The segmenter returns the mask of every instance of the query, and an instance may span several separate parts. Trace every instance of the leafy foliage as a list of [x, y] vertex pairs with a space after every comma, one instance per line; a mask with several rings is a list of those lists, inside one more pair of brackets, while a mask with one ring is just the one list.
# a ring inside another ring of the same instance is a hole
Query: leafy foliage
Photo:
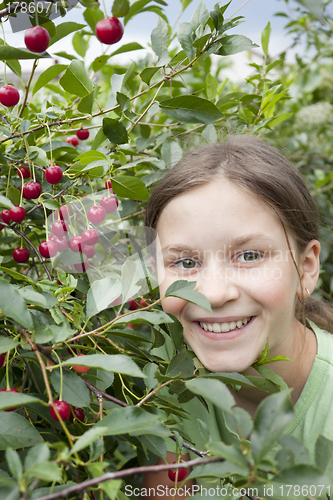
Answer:
[[[181, 158], [189, 137], [193, 147], [221, 139], [229, 130], [261, 134], [282, 145], [305, 176], [320, 207], [323, 248], [323, 270], [318, 297], [333, 296], [333, 235], [329, 229], [333, 215], [332, 188], [332, 22], [326, 11], [329, 2], [300, 1], [292, 19], [287, 19], [286, 31], [306, 45], [306, 55], [292, 63], [285, 52], [270, 58], [270, 23], [262, 29], [262, 63], [249, 63], [253, 74], [238, 83], [222, 77], [229, 56], [256, 47], [246, 36], [228, 32], [239, 25], [242, 17], [226, 18], [229, 3], [209, 11], [202, 0], [188, 22], [180, 22], [173, 32], [163, 10], [164, 0], [113, 1], [112, 15], [124, 18], [125, 29], [129, 20], [148, 11], [156, 12], [156, 26], [150, 35], [154, 56], [135, 58], [135, 51], [143, 48], [136, 42], [120, 45], [112, 53], [102, 52], [87, 68], [84, 59], [95, 32], [96, 23], [105, 17], [96, 0], [80, 0], [85, 24], [62, 21], [57, 27], [49, 19], [46, 26], [51, 36], [50, 45], [65, 37], [72, 43], [77, 55], [60, 54], [69, 62], [53, 65], [50, 53], [36, 54], [1, 41], [0, 57], [15, 75], [21, 76], [20, 59], [32, 60], [30, 82], [23, 82], [21, 101], [13, 108], [1, 107], [0, 170], [0, 207], [7, 210], [18, 204], [26, 210], [22, 223], [1, 221], [0, 286], [0, 355], [4, 355], [0, 375], [0, 389], [16, 388], [19, 392], [0, 392], [0, 489], [5, 498], [70, 498], [126, 500], [125, 485], [141, 485], [142, 473], [153, 469], [158, 457], [164, 458], [171, 442], [177, 451], [189, 449], [200, 458], [187, 464], [195, 466], [189, 477], [222, 481], [226, 487], [256, 486], [261, 496], [265, 485], [323, 485], [322, 498], [330, 485], [332, 442], [319, 437], [313, 464], [308, 453], [296, 439], [285, 439], [283, 432], [292, 417], [290, 392], [265, 364], [275, 361], [265, 348], [255, 367], [263, 377], [248, 377], [235, 373], [208, 374], [184, 343], [179, 322], [162, 310], [158, 287], [150, 273], [139, 230], [143, 231], [145, 204], [155, 183]], [[196, 450], [182, 428], [181, 419], [196, 419], [182, 405], [193, 400], [199, 409], [213, 403], [223, 412], [230, 428], [229, 442], [213, 441], [204, 422], [198, 421], [206, 449]], [[254, 385], [272, 393], [261, 403], [254, 418], [236, 406], [228, 387], [237, 388]], [[68, 221], [63, 249], [50, 260], [41, 257], [39, 243], [48, 239], [56, 219]], [[68, 250], [69, 236], [77, 236], [92, 228], [99, 234], [90, 263], [83, 252]], [[192, 289], [194, 283], [174, 282], [165, 295], [180, 297], [210, 311], [208, 299]], [[114, 195], [120, 204], [99, 223], [89, 220], [89, 209]], [[30, 179], [42, 185], [42, 194], [36, 199], [23, 199], [20, 188], [25, 181], [18, 169], [24, 167]], [[71, 420], [52, 419], [49, 410], [57, 399], [71, 404]], [[61, 181], [53, 186], [45, 180], [45, 169], [56, 162], [64, 172]], [[19, 263], [13, 259], [13, 248], [23, 246], [30, 250], [29, 260]], [[82, 128], [90, 131], [89, 140], [77, 143], [64, 141]], [[131, 53], [132, 62], [120, 66], [113, 62], [114, 55]], [[36, 76], [38, 58], [50, 58], [50, 67]], [[129, 298], [141, 303], [135, 311], [129, 306]], [[59, 207], [68, 207], [68, 216], [59, 216]], [[307, 498], [311, 490], [304, 490], [294, 498]], [[74, 370], [77, 366], [90, 368], [83, 375]], [[184, 11], [191, 1], [182, 0], [181, 7]], [[83, 410], [82, 420], [74, 411]]]

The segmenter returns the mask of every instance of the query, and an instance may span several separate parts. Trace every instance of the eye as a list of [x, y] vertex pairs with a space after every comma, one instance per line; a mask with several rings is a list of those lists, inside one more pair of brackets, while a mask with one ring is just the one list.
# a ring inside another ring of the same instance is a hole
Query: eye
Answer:
[[182, 269], [194, 269], [196, 266], [197, 262], [192, 259], [188, 258], [184, 259], [182, 259], [175, 262], [174, 265]]
[[240, 260], [240, 262], [253, 262], [260, 259], [263, 255], [261, 252], [257, 251], [247, 251], [238, 255], [237, 260]]

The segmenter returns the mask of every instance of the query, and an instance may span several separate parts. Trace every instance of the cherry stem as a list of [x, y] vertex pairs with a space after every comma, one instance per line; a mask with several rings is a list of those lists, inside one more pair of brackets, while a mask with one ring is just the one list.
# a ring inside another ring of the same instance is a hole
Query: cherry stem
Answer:
[[20, 110], [18, 114], [18, 116], [20, 119], [22, 115], [27, 102], [30, 86], [36, 69], [38, 64], [38, 60], [36, 59], [35, 58], [33, 65], [30, 76], [28, 82], [26, 86], [26, 89], [24, 97]]
[[[60, 370], [60, 386], [59, 397], [59, 401], [62, 401], [63, 385], [63, 371], [62, 366], [59, 366]], [[61, 361], [56, 351], [54, 349], [54, 353], [60, 365]]]
[[10, 391], [9, 374], [9, 359], [10, 351], [8, 351], [6, 355], [6, 390], [9, 391]]

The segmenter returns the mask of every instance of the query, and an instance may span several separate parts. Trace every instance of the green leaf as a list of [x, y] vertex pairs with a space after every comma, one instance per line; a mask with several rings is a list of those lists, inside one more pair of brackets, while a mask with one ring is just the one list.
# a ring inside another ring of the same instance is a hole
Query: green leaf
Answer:
[[174, 119], [186, 123], [203, 123], [207, 124], [216, 122], [224, 116], [212, 102], [204, 98], [192, 95], [184, 95], [169, 99], [164, 100], [159, 103], [160, 108], [169, 116]]
[[219, 408], [227, 412], [230, 412], [233, 405], [235, 405], [235, 401], [232, 395], [229, 390], [224, 383], [219, 380], [198, 377], [196, 378], [185, 382], [186, 387], [192, 392], [203, 397], [209, 401]]
[[304, 6], [313, 16], [320, 20], [324, 19], [323, 18], [323, 9], [325, 2], [322, 0], [294, 0], [296, 1], [300, 4]]
[[158, 421], [158, 416], [148, 412], [139, 407], [132, 406], [121, 408], [117, 408], [109, 412], [107, 416], [95, 424], [94, 428], [103, 427], [107, 427], [106, 435], [114, 435], [131, 433], [133, 430], [137, 436], [141, 432], [145, 435], [145, 431], [155, 426]]
[[263, 400], [259, 405], [254, 418], [254, 428], [251, 437], [252, 449], [253, 455], [257, 464], [264, 458], [266, 454], [274, 445], [286, 427], [291, 421], [294, 415], [293, 406], [290, 397], [290, 389], [288, 389], [272, 395], [271, 395]]
[[129, 52], [132, 51], [140, 50], [144, 48], [143, 46], [136, 42], [130, 42], [132, 43], [125, 44], [118, 48], [118, 49], [111, 53], [109, 57], [123, 53]]
[[261, 42], [263, 51], [266, 56], [268, 56], [268, 48], [270, 39], [271, 31], [271, 26], [270, 22], [268, 22], [261, 35]]
[[209, 12], [203, 1], [201, 0], [199, 4], [196, 8], [191, 18], [191, 24], [193, 31], [197, 31], [195, 30], [200, 26], [204, 27], [209, 17]]
[[173, 357], [169, 364], [167, 369], [165, 375], [170, 378], [187, 378], [192, 377], [195, 369], [194, 364], [192, 358], [184, 347], [175, 357]]
[[96, 439], [105, 434], [108, 429], [107, 427], [94, 427], [85, 432], [75, 443], [71, 450], [70, 449], [70, 454], [76, 453], [76, 452], [80, 451], [88, 446], [93, 443]]
[[81, 99], [80, 103], [78, 105], [78, 110], [82, 113], [92, 114], [92, 109], [96, 99], [98, 93], [98, 89], [99, 88], [95, 87], [92, 92], [91, 92], [87, 95]]
[[36, 283], [30, 278], [29, 277], [14, 270], [6, 268], [7, 267], [0, 266], [0, 271], [2, 271], [10, 276], [11, 276], [17, 280], [22, 281], [24, 281], [36, 287]]
[[34, 146], [29, 146], [28, 149], [29, 157], [33, 159], [33, 163], [41, 167], [47, 167], [49, 166], [49, 162], [45, 151], [42, 149], [38, 147]]
[[62, 478], [62, 474], [61, 470], [58, 465], [54, 462], [49, 461], [45, 461], [42, 463], [36, 463], [30, 468], [28, 472], [30, 476], [37, 478], [43, 481], [48, 481], [61, 482]]
[[213, 463], [208, 464], [198, 465], [193, 469], [187, 479], [203, 478], [214, 477], [220, 478], [227, 477], [237, 474], [245, 475], [248, 471], [248, 469], [227, 461], [223, 462]]
[[114, 0], [112, 7], [112, 15], [117, 18], [126, 16], [129, 12], [130, 8], [130, 5], [129, 0]]
[[9, 337], [6, 337], [0, 336], [0, 354], [7, 352], [16, 347], [19, 343], [19, 342]]
[[158, 62], [157, 65], [163, 66], [169, 61], [168, 50], [167, 51], [169, 35], [168, 30], [168, 25], [165, 20], [160, 17], [158, 19], [158, 23], [157, 27], [152, 30], [151, 35], [151, 44], [154, 51], [158, 58]]
[[213, 441], [207, 444], [207, 448], [215, 455], [220, 456], [231, 463], [236, 465], [244, 469], [249, 470], [249, 466], [246, 457], [242, 454], [241, 450], [234, 445], [228, 445], [222, 442], [215, 442]]
[[163, 311], [135, 311], [131, 313], [131, 314], [117, 320], [113, 324], [115, 325], [123, 323], [144, 323], [151, 324], [155, 325], [165, 323], [173, 323], [174, 320], [166, 313]]
[[15, 288], [15, 287], [0, 277], [0, 308], [4, 315], [12, 319], [16, 322], [21, 326], [26, 328], [32, 331], [33, 325], [32, 318], [24, 300], [20, 294]]
[[164, 439], [161, 437], [156, 436], [152, 435], [145, 435], [145, 434], [140, 437], [140, 442], [148, 449], [153, 453], [158, 456], [164, 458], [166, 457], [167, 449], [167, 445]]
[[130, 198], [134, 200], [141, 201], [145, 201], [149, 199], [149, 194], [144, 182], [135, 177], [120, 175], [112, 178], [112, 186], [114, 191], [116, 195], [126, 198]]
[[[295, 499], [300, 498], [297, 486], [302, 485], [301, 490], [306, 486], [310, 487], [317, 484], [319, 492], [319, 485], [322, 492], [325, 492], [332, 484], [329, 478], [324, 475], [314, 466], [306, 464], [300, 464], [289, 467], [269, 480], [274, 484], [295, 485], [295, 491], [293, 488], [289, 488], [290, 494], [289, 498]], [[315, 495], [318, 499], [319, 496]], [[284, 490], [286, 493], [287, 489]], [[325, 498], [321, 496], [320, 498]]]
[[123, 124], [118, 121], [119, 120], [108, 118], [103, 118], [103, 133], [112, 143], [117, 144], [126, 144], [128, 141], [128, 136], [127, 131]]
[[0, 412], [0, 450], [4, 450], [9, 446], [15, 448], [20, 448], [29, 447], [41, 442], [43, 442], [43, 439], [34, 427], [26, 418], [14, 412]]
[[6, 209], [10, 209], [14, 207], [14, 204], [6, 197], [2, 195], [0, 195], [0, 207], [5, 207]]
[[58, 76], [58, 75], [64, 71], [65, 71], [68, 66], [69, 65], [63, 64], [56, 64], [51, 66], [41, 73], [38, 78], [34, 86], [32, 93], [33, 95], [36, 93], [48, 83]]
[[80, 357], [79, 362], [77, 357], [71, 358], [61, 363], [61, 366], [72, 366], [78, 364], [82, 366], [87, 366], [92, 368], [96, 368], [112, 372], [128, 375], [135, 377], [139, 377], [144, 378], [146, 377], [133, 360], [127, 356], [118, 354], [114, 355], [98, 354], [91, 354], [93, 355], [88, 355]]
[[87, 39], [85, 39], [83, 33], [79, 32], [77, 32], [73, 35], [72, 40], [72, 44], [74, 49], [81, 57], [85, 57], [86, 52], [89, 44]]
[[189, 61], [190, 61], [194, 58], [195, 52], [192, 44], [194, 40], [194, 35], [191, 24], [189, 23], [178, 23], [177, 36], [179, 42], [182, 48], [187, 56]]
[[22, 464], [18, 453], [13, 449], [9, 447], [9, 448], [6, 449], [6, 459], [8, 467], [12, 475], [13, 476], [19, 481], [20, 481], [22, 476], [23, 470]]
[[111, 278], [107, 277], [96, 281], [92, 285], [89, 290], [87, 297], [86, 313], [88, 318], [90, 318], [105, 309], [109, 307], [111, 302], [115, 300], [121, 293], [121, 287], [120, 282]]
[[17, 60], [11, 59], [13, 60], [7, 61], [5, 61], [5, 63], [11, 70], [16, 75], [20, 78], [22, 75], [22, 70], [20, 62]]
[[33, 53], [27, 49], [23, 48], [18, 48], [12, 47], [7, 45], [0, 46], [0, 61], [30, 59], [48, 58], [52, 57], [46, 52], [40, 53]]
[[[85, 20], [90, 27], [93, 32], [95, 32], [95, 28], [98, 21], [102, 20], [105, 16], [103, 12], [98, 8], [93, 9], [89, 8], [88, 8], [84, 10], [83, 16]], [[99, 4], [94, 3], [97, 8]]]
[[74, 32], [82, 29], [87, 27], [83, 24], [81, 24], [74, 22], [61, 22], [56, 28], [56, 34], [55, 36], [50, 38], [50, 40], [49, 47], [58, 41], [65, 37]]
[[45, 292], [36, 292], [32, 287], [28, 286], [23, 288], [18, 289], [20, 294], [25, 300], [28, 304], [32, 304], [36, 305], [45, 309], [49, 309], [54, 306], [57, 302], [57, 300], [54, 296], [49, 293]]
[[81, 97], [85, 96], [93, 91], [93, 84], [87, 73], [83, 62], [81, 61], [75, 60], [70, 63], [64, 75], [60, 79], [59, 83], [66, 91], [77, 96]]
[[197, 305], [210, 312], [212, 311], [209, 301], [204, 295], [197, 291], [193, 290], [196, 285], [196, 282], [189, 282], [185, 280], [178, 280], [170, 285], [166, 291], [164, 296], [173, 296], [177, 297], [182, 298]]
[[214, 53], [221, 56], [226, 56], [231, 55], [247, 50], [249, 50], [255, 47], [258, 47], [258, 45], [253, 43], [250, 39], [245, 36], [241, 35], [233, 35], [227, 36], [226, 34], [221, 40], [223, 45], [216, 51]]
[[[74, 372], [63, 370], [62, 377], [63, 375], [63, 389], [62, 396], [64, 400], [68, 403], [80, 408], [89, 407], [90, 404], [89, 391], [82, 378]], [[60, 395], [61, 379], [60, 370], [54, 369], [50, 376], [51, 382], [56, 392]], [[81, 356], [80, 359], [80, 363], [78, 363], [78, 359], [76, 356], [76, 363], [72, 364], [81, 364]]]
[[40, 403], [41, 401], [40, 399], [32, 396], [30, 396], [24, 393], [20, 393], [10, 392], [5, 391], [0, 393], [0, 410], [4, 410], [15, 407], [21, 406], [25, 406], [31, 403]]
[[36, 464], [38, 463], [42, 463], [50, 458], [50, 452], [49, 448], [46, 444], [42, 443], [44, 444], [39, 444], [34, 446], [29, 449], [25, 459], [25, 470], [27, 470], [32, 467]]
[[61, 205], [60, 204], [57, 200], [53, 199], [47, 199], [43, 201], [44, 206], [49, 209], [52, 210], [57, 210], [59, 209]]
[[151, 79], [154, 75], [160, 68], [155, 66], [156, 67], [148, 67], [141, 71], [140, 76], [141, 80], [148, 85], [149, 85]]

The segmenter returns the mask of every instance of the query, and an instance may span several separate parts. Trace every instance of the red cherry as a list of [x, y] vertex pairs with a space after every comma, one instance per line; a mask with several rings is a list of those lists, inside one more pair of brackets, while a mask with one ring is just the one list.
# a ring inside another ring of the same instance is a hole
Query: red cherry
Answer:
[[58, 248], [56, 242], [52, 241], [42, 241], [39, 246], [39, 251], [41, 255], [45, 258], [49, 258], [54, 257], [57, 253], [58, 252]]
[[6, 209], [3, 209], [1, 213], [1, 217], [4, 223], [5, 222], [6, 224], [10, 224], [11, 219], [10, 214], [10, 210]]
[[96, 229], [89, 229], [88, 230], [84, 230], [81, 235], [83, 245], [96, 245], [99, 239], [99, 235]]
[[18, 263], [23, 263], [27, 262], [30, 256], [29, 250], [27, 248], [23, 247], [18, 247], [13, 250], [13, 259]]
[[81, 130], [77, 130], [76, 133], [77, 137], [81, 140], [85, 140], [89, 138], [90, 133], [89, 130], [85, 129], [79, 129]]
[[45, 177], [47, 182], [54, 185], [54, 184], [58, 184], [61, 180], [63, 176], [63, 173], [61, 168], [57, 165], [53, 165], [53, 166], [48, 167], [45, 172]]
[[41, 193], [42, 189], [40, 184], [34, 181], [30, 181], [22, 185], [21, 188], [22, 192], [23, 190], [23, 197], [26, 199], [35, 199], [39, 197]]
[[[59, 401], [54, 401], [54, 405], [63, 421], [64, 421], [68, 419], [70, 415], [70, 407], [67, 402], [57, 400]], [[53, 419], [58, 421], [59, 420], [52, 406], [50, 408], [50, 414]]]
[[72, 144], [73, 146], [77, 146], [79, 143], [79, 141], [77, 137], [75, 136], [71, 136], [66, 138], [65, 142]]
[[88, 257], [86, 258], [90, 258], [94, 257], [95, 253], [95, 247], [90, 245], [85, 245], [83, 248], [83, 253]]
[[50, 39], [49, 33], [44, 27], [40, 26], [35, 26], [28, 29], [25, 33], [24, 41], [26, 46], [31, 52], [35, 52], [40, 53], [45, 51], [48, 47]]
[[56, 220], [52, 225], [52, 231], [55, 236], [60, 237], [64, 236], [68, 231], [68, 226], [66, 222], [62, 220]]
[[[188, 473], [187, 469], [183, 468], [179, 468], [181, 469], [178, 469], [178, 482], [180, 482], [184, 480], [187, 477]], [[168, 476], [171, 481], [175, 482], [176, 480], [176, 469], [171, 469], [169, 470], [168, 471]], [[175, 463], [174, 461], [173, 463]]]
[[140, 306], [142, 307], [146, 307], [150, 304], [148, 302], [142, 299], [139, 301]]
[[0, 103], [5, 106], [8, 107], [12, 107], [16, 105], [19, 102], [20, 96], [18, 91], [14, 86], [10, 85], [6, 85], [0, 88]]
[[[4, 389], [0, 390], [0, 392], [9, 392], [18, 393], [18, 392], [15, 388], [12, 388], [8, 389]], [[11, 407], [13, 408], [9, 408], [3, 411], [9, 412], [13, 411], [18, 407]]]
[[114, 194], [114, 192], [112, 188], [111, 181], [111, 179], [108, 179], [105, 183], [106, 190], [107, 189], [109, 190], [111, 194]]
[[5, 362], [5, 356], [2, 354], [0, 354], [0, 368], [2, 368]]
[[29, 169], [26, 168], [22, 166], [18, 168], [18, 175], [22, 178], [26, 179], [31, 177]]
[[60, 207], [59, 212], [59, 216], [61, 220], [67, 220], [69, 217], [69, 212], [67, 206], [64, 205]]
[[0, 226], [0, 231], [4, 229], [4, 227], [1, 223]]
[[139, 306], [138, 303], [131, 299], [129, 299], [128, 302], [129, 306], [128, 307], [129, 310], [134, 310], [138, 309]]
[[56, 243], [57, 247], [59, 252], [65, 252], [69, 247], [69, 243], [66, 237], [65, 236], [61, 237], [55, 238], [54, 242]]
[[111, 45], [117, 42], [122, 38], [124, 30], [123, 26], [118, 18], [113, 17], [109, 18], [103, 19], [97, 22], [95, 30], [96, 35], [100, 42]]
[[86, 260], [82, 263], [78, 263], [73, 265], [75, 269], [78, 273], [85, 272], [89, 267], [89, 262], [90, 261]]
[[49, 241], [56, 241], [57, 237], [52, 233], [50, 233], [49, 236]]
[[[84, 410], [83, 412], [82, 408], [77, 408], [73, 406], [72, 409], [69, 419], [72, 424], [74, 422], [74, 418], [83, 422], [85, 418]], [[74, 416], [73, 414], [74, 412]]]
[[114, 212], [117, 208], [119, 203], [117, 198], [114, 196], [106, 197], [108, 196], [104, 197], [103, 197], [100, 202], [100, 206], [103, 207], [106, 213], [110, 213]]
[[25, 216], [25, 209], [16, 205], [14, 206], [16, 207], [11, 208], [9, 212], [9, 215], [12, 220], [17, 223], [21, 223], [23, 220]]
[[[79, 365], [73, 365], [73, 370], [77, 372], [78, 373], [86, 373], [89, 369], [90, 368], [85, 366]], [[86, 356], [83, 354], [78, 354], [77, 358], [78, 357]]]
[[79, 236], [73, 236], [69, 241], [69, 248], [74, 252], [81, 252], [82, 254], [82, 238]]
[[135, 330], [134, 325], [130, 323], [126, 325], [128, 326], [127, 327], [133, 330]]
[[100, 206], [92, 206], [88, 211], [87, 215], [88, 219], [91, 223], [96, 224], [103, 222], [106, 216], [106, 212], [104, 208]]

